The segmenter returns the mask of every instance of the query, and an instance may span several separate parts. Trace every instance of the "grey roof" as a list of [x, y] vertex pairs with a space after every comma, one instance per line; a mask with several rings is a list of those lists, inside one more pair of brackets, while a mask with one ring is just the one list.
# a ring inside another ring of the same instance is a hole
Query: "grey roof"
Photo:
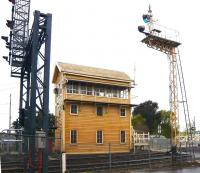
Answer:
[[101, 68], [91, 67], [80, 65], [70, 64], [68, 63], [58, 62], [57, 65], [60, 71], [63, 72], [74, 74], [95, 77], [97, 77], [111, 79], [123, 81], [132, 81], [132, 80], [126, 73], [118, 71], [105, 69]]

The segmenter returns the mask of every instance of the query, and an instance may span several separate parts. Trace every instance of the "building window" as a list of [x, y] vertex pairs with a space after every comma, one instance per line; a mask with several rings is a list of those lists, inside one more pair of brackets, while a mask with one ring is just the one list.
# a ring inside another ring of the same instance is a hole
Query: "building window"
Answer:
[[115, 87], [99, 85], [92, 85], [91, 83], [87, 83], [74, 81], [70, 81], [67, 85], [67, 93], [78, 94], [93, 96], [93, 95], [98, 96], [104, 97], [117, 98], [128, 99], [129, 95], [129, 92], [127, 88]]
[[96, 112], [97, 116], [103, 116], [103, 106], [99, 105], [97, 105], [96, 108]]
[[112, 92], [111, 88], [107, 88], [106, 93], [106, 97], [112, 97]]
[[77, 82], [69, 82], [67, 85], [67, 93], [73, 93], [78, 94], [79, 92], [79, 83]]
[[79, 87], [78, 83], [73, 83], [73, 93], [78, 94], [79, 92]]
[[121, 107], [120, 110], [120, 115], [121, 117], [125, 117], [126, 115], [126, 108], [125, 107]]
[[81, 82], [80, 92], [81, 94], [86, 95], [87, 91], [87, 89], [86, 84], [82, 83]]
[[105, 90], [102, 86], [100, 89], [100, 96], [104, 97], [105, 95]]
[[117, 88], [113, 88], [115, 89], [112, 89], [112, 97], [117, 98], [119, 98], [119, 90]]
[[124, 91], [125, 90], [120, 90], [120, 98], [125, 98]]
[[70, 107], [70, 114], [72, 114], [77, 115], [78, 113], [78, 105], [76, 104], [71, 104]]
[[100, 96], [100, 88], [98, 87], [96, 88], [95, 89], [95, 94], [96, 96]]
[[73, 93], [73, 85], [71, 84], [67, 84], [67, 93]]
[[120, 143], [123, 144], [126, 142], [126, 134], [124, 130], [121, 130], [120, 133]]
[[70, 140], [71, 144], [77, 144], [77, 130], [71, 130], [70, 133]]
[[103, 144], [103, 134], [102, 130], [98, 130], [96, 134], [96, 143], [99, 144]]
[[93, 90], [92, 86], [87, 86], [87, 95], [93, 95]]
[[128, 89], [125, 89], [123, 92], [123, 97], [124, 99], [128, 99]]

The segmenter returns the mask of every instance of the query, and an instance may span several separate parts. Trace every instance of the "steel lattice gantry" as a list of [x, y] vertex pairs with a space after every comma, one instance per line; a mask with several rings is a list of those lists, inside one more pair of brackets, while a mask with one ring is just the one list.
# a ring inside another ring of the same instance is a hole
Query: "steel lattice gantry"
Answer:
[[[20, 110], [24, 113], [25, 119], [25, 126], [24, 126], [26, 134], [32, 136], [30, 144], [30, 149], [29, 153], [32, 161], [36, 160], [35, 159], [35, 141], [36, 119], [36, 114], [42, 115], [43, 123], [41, 127], [46, 134], [46, 146], [43, 153], [43, 172], [48, 172], [48, 165], [47, 167], [48, 159], [48, 125], [49, 103], [49, 85], [50, 63], [50, 59], [51, 37], [51, 22], [52, 18], [51, 14], [45, 14], [38, 12], [40, 11], [35, 11], [34, 16], [34, 20], [33, 24], [28, 43], [26, 49], [25, 59], [24, 64], [22, 68], [21, 79], [23, 86], [28, 86], [23, 88], [21, 84], [21, 96], [24, 98], [19, 101], [25, 102], [20, 104], [26, 106]], [[22, 93], [27, 93], [24, 96]], [[30, 165], [34, 165], [34, 161], [33, 163]], [[35, 168], [31, 168], [32, 171]]]
[[46, 148], [42, 151], [43, 155], [42, 164], [43, 173], [48, 172], [48, 150], [47, 143], [48, 139], [49, 105], [49, 84], [50, 66], [51, 32], [51, 28], [52, 14], [44, 14], [37, 11], [34, 12], [34, 20], [31, 31], [29, 31], [29, 22], [30, 4], [30, 0], [9, 0], [12, 4], [12, 13], [11, 20], [7, 20], [7, 25], [10, 29], [10, 39], [6, 43], [9, 50], [9, 57], [8, 61], [11, 67], [11, 76], [16, 78], [20, 78], [20, 88], [19, 111], [19, 119], [23, 120], [24, 128], [24, 136], [28, 136], [30, 140], [28, 142], [26, 137], [24, 138], [25, 146], [25, 152], [29, 152], [29, 156], [26, 162], [26, 172], [32, 172], [36, 169], [35, 160], [35, 142], [36, 120], [36, 115], [40, 114], [42, 117], [42, 123], [39, 127], [41, 129], [45, 132], [46, 140]]
[[26, 47], [29, 36], [29, 24], [30, 4], [30, 0], [16, 0], [13, 2], [12, 9], [12, 17], [11, 21], [7, 20], [7, 25], [11, 24], [10, 25], [11, 30], [10, 33], [10, 45], [9, 58], [9, 62], [11, 66], [11, 76], [14, 77], [21, 77], [21, 71], [23, 64], [25, 55]]

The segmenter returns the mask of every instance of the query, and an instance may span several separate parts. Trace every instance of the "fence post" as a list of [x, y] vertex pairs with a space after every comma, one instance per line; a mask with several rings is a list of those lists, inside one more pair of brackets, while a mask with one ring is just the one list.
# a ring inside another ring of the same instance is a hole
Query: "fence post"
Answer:
[[109, 143], [109, 170], [113, 169], [112, 168], [112, 164], [111, 151], [111, 143]]
[[149, 161], [149, 167], [151, 170], [151, 154], [150, 145], [147, 146], [149, 146], [148, 149]]
[[1, 173], [1, 156], [0, 158], [0, 173]]
[[181, 167], [182, 165], [183, 159], [182, 154], [182, 150], [181, 146], [182, 147], [180, 142], [180, 157]]

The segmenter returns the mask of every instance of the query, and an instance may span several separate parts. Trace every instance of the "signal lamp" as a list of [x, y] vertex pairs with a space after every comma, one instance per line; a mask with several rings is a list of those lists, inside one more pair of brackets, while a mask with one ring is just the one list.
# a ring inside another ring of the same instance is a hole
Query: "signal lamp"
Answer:
[[142, 17], [144, 22], [147, 23], [151, 22], [150, 21], [150, 15], [146, 14], [145, 13]]
[[14, 5], [15, 4], [15, 0], [9, 0], [9, 2], [10, 2]]
[[3, 60], [4, 58], [7, 62], [8, 60], [8, 56], [3, 56]]
[[8, 42], [8, 37], [6, 36], [1, 36], [1, 40], [2, 39], [7, 42]]
[[146, 26], [138, 26], [138, 31], [142, 33], [144, 33], [145, 27]]
[[10, 42], [6, 42], [6, 48], [11, 49], [11, 45]]
[[8, 28], [13, 29], [14, 25], [14, 21], [10, 20], [9, 21], [8, 19], [6, 24]]

